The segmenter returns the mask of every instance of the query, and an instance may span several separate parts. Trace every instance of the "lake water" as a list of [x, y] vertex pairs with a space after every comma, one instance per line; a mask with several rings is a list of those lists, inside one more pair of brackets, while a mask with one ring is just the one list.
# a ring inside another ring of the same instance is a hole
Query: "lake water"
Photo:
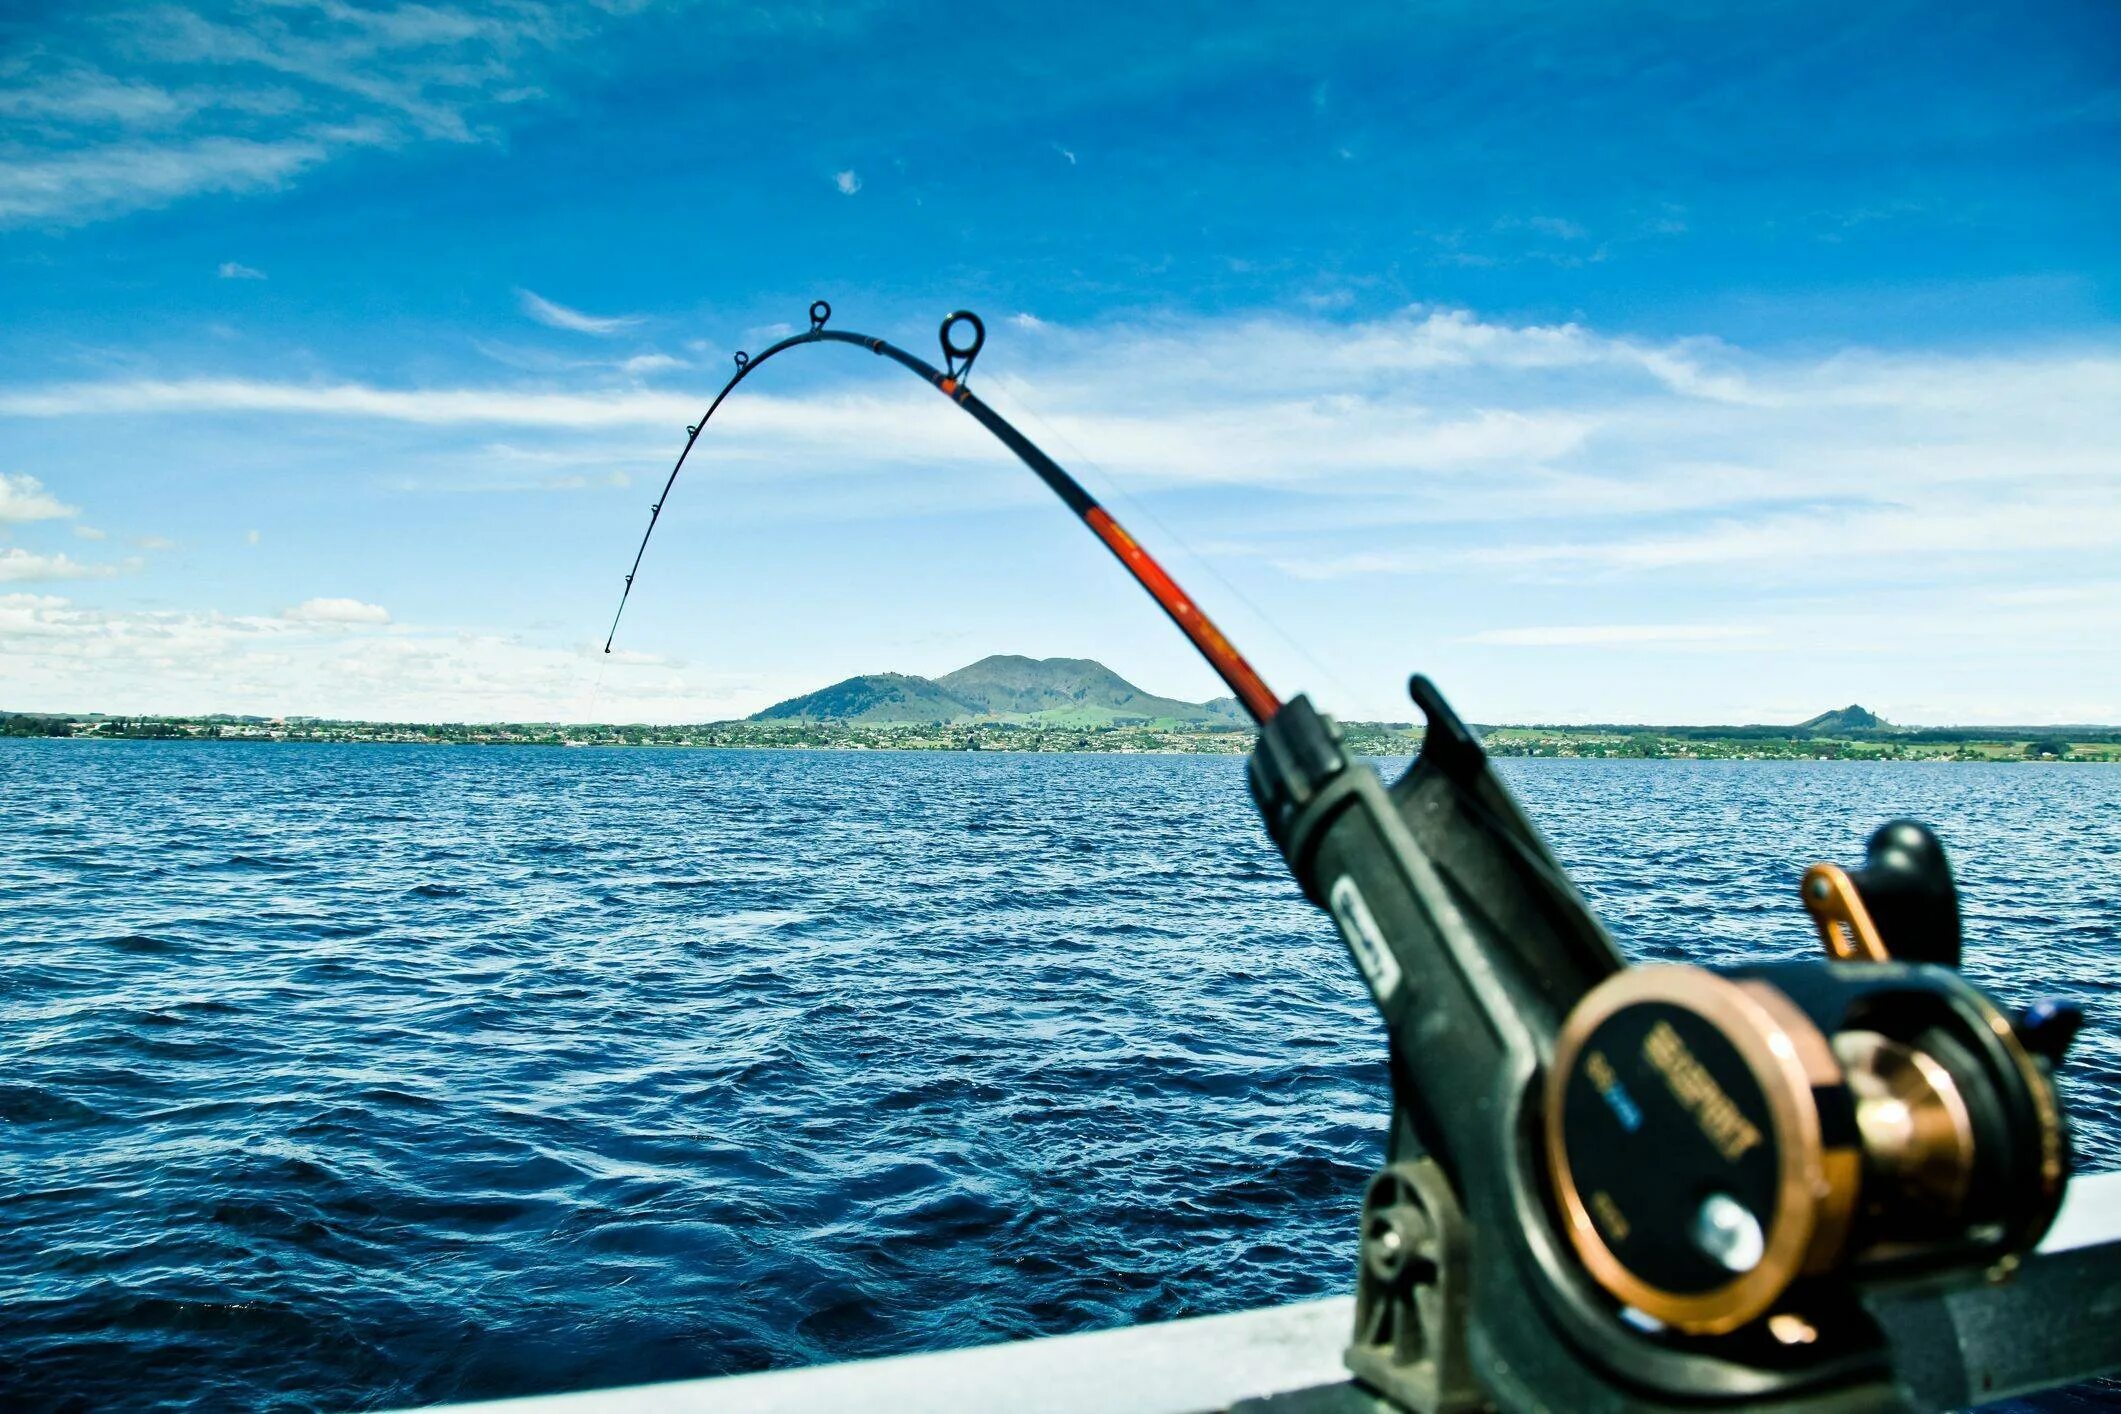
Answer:
[[[372, 1407], [758, 1369], [1232, 1310], [1349, 1290], [1359, 1188], [1379, 1157], [1385, 1092], [1381, 1030], [1329, 923], [1303, 903], [1262, 835], [1234, 758], [201, 745], [0, 742], [0, 1381], [11, 1407]], [[1966, 895], [1970, 974], [2011, 1002], [2063, 994], [2091, 1011], [2068, 1078], [2081, 1168], [2120, 1168], [2121, 769], [2026, 766], [1514, 761], [1499, 764], [1631, 956], [1712, 963], [1809, 953], [1815, 946], [1793, 890], [1812, 859], [1856, 862], [1870, 828], [1903, 813], [1940, 828]]]

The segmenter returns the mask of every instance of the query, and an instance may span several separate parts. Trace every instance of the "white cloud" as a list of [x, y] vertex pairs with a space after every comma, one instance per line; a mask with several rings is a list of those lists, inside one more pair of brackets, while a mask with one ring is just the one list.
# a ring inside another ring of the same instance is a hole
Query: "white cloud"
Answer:
[[620, 371], [632, 378], [669, 370], [689, 368], [690, 364], [675, 357], [659, 353], [652, 353], [628, 358], [619, 365]]
[[[1432, 627], [1401, 611], [1346, 615], [1365, 635], [1320, 652], [1353, 661], [1370, 638], [1404, 632], [1501, 678], [1520, 672], [1522, 701], [1546, 703], [1537, 654], [1471, 650], [1580, 644], [1626, 654], [1731, 646], [1766, 659], [1798, 639], [1778, 611], [1848, 622], [1885, 585], [1922, 582], [1897, 642], [1921, 641], [1939, 662], [1964, 663], [1973, 611], [1951, 598], [2096, 577], [2121, 535], [2121, 348], [2091, 340], [1929, 353], [1751, 351], [1714, 340], [1618, 337], [1578, 323], [1510, 324], [1460, 310], [1417, 308], [1380, 318], [1138, 319], [1094, 328], [998, 318], [974, 385], [1152, 540], [1167, 519], [1260, 601], [1422, 604], [1446, 596], [1450, 618]], [[0, 387], [0, 418], [276, 418], [244, 435], [306, 444], [316, 423], [386, 444], [408, 487], [524, 491], [599, 487], [616, 469], [659, 480], [701, 400], [626, 381], [613, 365], [597, 380], [544, 368], [497, 384], [420, 387], [230, 378], [141, 378]], [[712, 463], [726, 521], [900, 516], [947, 503], [966, 513], [1042, 496], [959, 410], [865, 356], [806, 350], [799, 393], [747, 389], [716, 414]], [[2055, 656], [2040, 689], [2061, 700], [2098, 700], [2104, 672], [2082, 653]], [[2025, 659], [2029, 609], [1981, 641]], [[1678, 637], [1688, 623], [1770, 625], [1759, 637]], [[1374, 581], [1356, 588], [1289, 595], [1287, 579]], [[1923, 701], [1945, 701], [1959, 679], [1939, 667]], [[1155, 501], [1156, 517], [1139, 517], [1114, 489]]]
[[554, 328], [600, 336], [611, 336], [635, 327], [644, 321], [638, 316], [600, 316], [588, 314], [546, 299], [527, 289], [517, 289], [519, 303], [524, 313], [538, 322]]
[[[1587, 569], [1618, 573], [1828, 556], [1837, 543], [1893, 556], [1950, 548], [1981, 554], [1990, 508], [2017, 505], [1987, 538], [1986, 552], [2021, 550], [2053, 531], [2068, 546], [2104, 533], [2121, 463], [2121, 353], [2091, 348], [1920, 358], [1849, 351], [1821, 359], [1760, 357], [1703, 338], [1656, 343], [1603, 336], [1580, 325], [1506, 325], [1456, 310], [1418, 309], [1353, 325], [1273, 318], [1082, 329], [1041, 322], [1037, 346], [990, 346], [979, 380], [986, 396], [1064, 460], [1093, 462], [1136, 489], [1187, 483], [1300, 489], [1307, 501], [1277, 508], [1274, 535], [1250, 531], [1263, 559], [1305, 577], [1392, 573], [1440, 562], [1433, 543], [1409, 549], [1405, 524], [1487, 526], [1487, 534], [1450, 534], [1454, 562], [1544, 578]], [[236, 413], [514, 429], [518, 450], [591, 467], [651, 461], [699, 415], [697, 397], [628, 386], [599, 392], [540, 383], [423, 388], [183, 377], [0, 389], [0, 417], [191, 416]], [[726, 461], [834, 470], [873, 464], [989, 464], [994, 448], [963, 418], [843, 362], [842, 382], [796, 398], [748, 392], [718, 414], [714, 437]], [[1350, 526], [1362, 533], [1312, 545], [1307, 538]]]
[[261, 543], [261, 532], [256, 529], [251, 529], [246, 532], [245, 539], [247, 545], [255, 547]]
[[12, 475], [0, 472], [0, 524], [71, 518], [79, 514], [77, 509], [62, 503], [49, 494], [38, 479], [26, 474]]
[[816, 684], [754, 681], [674, 663], [643, 652], [602, 655], [599, 644], [542, 645], [495, 632], [187, 611], [119, 612], [93, 609], [53, 595], [0, 594], [0, 701], [20, 710], [98, 710], [122, 712], [302, 714], [398, 721], [583, 720], [703, 721], [739, 716]]
[[349, 598], [313, 598], [283, 612], [282, 617], [292, 622], [312, 624], [383, 625], [391, 623], [391, 616], [385, 607]]
[[177, 549], [177, 542], [166, 537], [150, 535], [136, 538], [134, 542], [139, 549], [150, 551], [165, 551]]
[[843, 195], [852, 196], [862, 189], [863, 183], [858, 174], [851, 169], [837, 172], [834, 176], [834, 181], [837, 188]]
[[1463, 636], [1455, 641], [1468, 644], [1519, 647], [1570, 647], [1688, 645], [1720, 643], [1757, 638], [1764, 631], [1757, 626], [1685, 624], [1665, 625], [1580, 625], [1486, 630]]
[[111, 577], [118, 572], [116, 567], [104, 565], [83, 565], [64, 554], [40, 555], [15, 547], [0, 547], [0, 582], [37, 582]]
[[[2121, 353], [2090, 348], [1975, 356], [1890, 357], [1851, 351], [1821, 359], [1759, 357], [1702, 338], [1658, 343], [1602, 336], [1580, 325], [1505, 325], [1456, 310], [1420, 309], [1351, 325], [1274, 318], [1083, 329], [1040, 322], [1036, 354], [990, 345], [979, 381], [988, 397], [1064, 458], [1078, 452], [1138, 487], [1192, 482], [1303, 488], [1316, 504], [1276, 517], [1296, 530], [1341, 514], [1373, 527], [1454, 520], [1520, 527], [1505, 545], [1454, 536], [1454, 551], [1524, 568], [1593, 563], [1631, 569], [1770, 554], [1782, 545], [1835, 542], [1813, 516], [1838, 517], [1887, 552], [1980, 539], [1969, 528], [1987, 507], [2043, 484], [2065, 499], [2121, 482]], [[260, 415], [378, 420], [426, 427], [498, 425], [560, 439], [628, 429], [672, 438], [699, 414], [697, 397], [633, 388], [591, 392], [546, 384], [413, 388], [180, 377], [0, 389], [0, 417]], [[992, 446], [960, 417], [843, 363], [842, 382], [801, 397], [746, 394], [717, 416], [716, 438], [730, 458], [837, 463], [991, 460]], [[1385, 546], [1342, 543], [1332, 553], [1379, 572], [1393, 569]], [[552, 441], [539, 450], [610, 465], [612, 448]], [[1947, 515], [1961, 528], [1914, 533], [1905, 525]]]
[[85, 525], [75, 525], [72, 529], [73, 536], [86, 541], [105, 541], [109, 536], [106, 531]]
[[222, 262], [218, 269], [218, 277], [224, 279], [247, 280], [267, 280], [265, 273], [252, 267], [233, 261]]

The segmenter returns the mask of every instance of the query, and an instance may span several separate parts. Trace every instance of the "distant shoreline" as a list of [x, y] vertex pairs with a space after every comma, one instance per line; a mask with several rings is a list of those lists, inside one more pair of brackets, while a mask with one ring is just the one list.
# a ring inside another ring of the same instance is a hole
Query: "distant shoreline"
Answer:
[[[139, 740], [271, 744], [360, 744], [881, 751], [996, 751], [1047, 754], [1241, 755], [1250, 752], [1254, 738], [1249, 728], [1067, 727], [989, 722], [918, 725], [856, 725], [752, 720], [679, 726], [527, 723], [378, 723], [295, 718], [60, 716], [0, 713], [0, 739]], [[1502, 758], [1681, 760], [1816, 760], [2121, 762], [2121, 727], [1910, 728], [1817, 732], [1803, 728], [1635, 726], [1491, 726], [1478, 728], [1491, 755]], [[1343, 723], [1348, 749], [1365, 756], [1410, 756], [1419, 749], [1422, 732], [1407, 723]]]

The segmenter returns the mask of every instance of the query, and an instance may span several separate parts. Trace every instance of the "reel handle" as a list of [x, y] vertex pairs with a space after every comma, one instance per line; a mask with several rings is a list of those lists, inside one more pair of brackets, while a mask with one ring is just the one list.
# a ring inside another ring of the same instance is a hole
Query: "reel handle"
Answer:
[[1848, 871], [1831, 864], [1815, 864], [1804, 877], [1800, 892], [1830, 958], [1840, 961], [1894, 961], [1928, 963], [1957, 969], [1961, 961], [1962, 927], [1956, 887], [1945, 852], [1935, 833], [1921, 823], [1901, 818], [1881, 826], [1867, 841], [1865, 866]]

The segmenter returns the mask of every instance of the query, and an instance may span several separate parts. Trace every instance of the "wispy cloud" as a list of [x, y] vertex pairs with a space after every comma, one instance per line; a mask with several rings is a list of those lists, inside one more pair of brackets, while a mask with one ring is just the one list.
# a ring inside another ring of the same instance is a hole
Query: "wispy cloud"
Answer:
[[834, 183], [841, 194], [849, 196], [855, 195], [862, 189], [863, 183], [858, 174], [851, 169], [840, 171], [834, 174]]
[[[1122, 406], [1070, 412], [1051, 402], [1044, 422], [1068, 438], [1095, 440], [1109, 462], [1157, 479], [1251, 484], [1317, 480], [1341, 472], [1426, 468], [1432, 471], [1561, 457], [1579, 443], [1592, 424], [1583, 414], [1483, 411], [1460, 417], [1415, 408], [1374, 410], [1377, 423], [1360, 431], [1348, 428], [1355, 401], [1299, 398], [1146, 412]], [[605, 428], [678, 428], [699, 414], [696, 395], [641, 391], [594, 394], [525, 388], [388, 389], [359, 384], [303, 385], [250, 380], [218, 379], [59, 385], [0, 396], [0, 416], [69, 416], [96, 413], [204, 415], [219, 412], [348, 417], [440, 426], [487, 424], [575, 431]], [[880, 395], [837, 392], [805, 398], [759, 395], [730, 403], [716, 421], [725, 449], [764, 455], [797, 452], [858, 460], [987, 459], [991, 450], [976, 429], [939, 406]]]
[[[1456, 310], [1418, 309], [1353, 325], [1270, 318], [1081, 329], [1039, 320], [1036, 360], [994, 346], [982, 367], [982, 385], [1065, 451], [1073, 447], [1138, 486], [1196, 483], [1302, 488], [1320, 499], [1314, 511], [1276, 515], [1295, 534], [1356, 505], [1373, 531], [1413, 521], [1514, 525], [1506, 544], [1455, 537], [1454, 555], [1535, 574], [1581, 565], [1627, 570], [1772, 558], [1811, 546], [1864, 544], [1884, 553], [1918, 553], [1947, 544], [1980, 550], [1989, 510], [2018, 505], [1985, 535], [1991, 549], [2029, 545], [2072, 496], [2088, 501], [2059, 544], [2094, 534], [2121, 469], [2121, 351], [2083, 347], [1982, 355], [1767, 357], [1699, 338], [1655, 342], [1607, 336], [1580, 325], [1510, 325]], [[261, 415], [366, 419], [436, 427], [493, 425], [571, 435], [623, 428], [672, 435], [698, 415], [696, 397], [629, 386], [595, 393], [549, 383], [411, 388], [186, 377], [0, 388], [0, 417]], [[947, 410], [894, 397], [860, 369], [808, 396], [754, 395], [731, 402], [716, 427], [725, 448], [764, 457], [862, 462], [986, 457], [986, 443]], [[1392, 573], [1401, 566], [1388, 544], [1341, 543], [1327, 561], [1292, 547], [1274, 558], [1298, 573]], [[636, 374], [669, 366], [647, 354], [630, 364]]]
[[77, 224], [204, 194], [272, 190], [342, 153], [428, 141], [477, 142], [492, 136], [491, 118], [540, 92], [527, 78], [541, 56], [598, 21], [590, 6], [513, 6], [496, 12], [429, 4], [377, 10], [326, 2], [296, 7], [252, 7], [220, 17], [167, 5], [141, 10], [108, 5], [78, 7], [43, 32], [40, 43], [0, 62], [0, 111], [13, 139], [0, 152], [0, 224]]
[[218, 277], [223, 279], [246, 280], [265, 280], [267, 277], [265, 273], [252, 267], [233, 261], [227, 261], [218, 266]]
[[48, 492], [37, 478], [29, 475], [0, 473], [0, 524], [71, 518], [79, 514], [77, 509], [62, 503]]
[[1541, 215], [1519, 218], [1504, 218], [1495, 222], [1495, 229], [1500, 232], [1526, 231], [1565, 241], [1580, 241], [1586, 239], [1589, 233], [1583, 225], [1565, 218]]
[[1759, 637], [1764, 630], [1754, 625], [1668, 624], [1664, 625], [1578, 625], [1485, 630], [1457, 638], [1458, 642], [1478, 645], [1520, 647], [1574, 647], [1698, 645], [1742, 641]]
[[589, 314], [549, 300], [528, 289], [517, 289], [517, 295], [523, 312], [538, 322], [554, 328], [600, 336], [613, 336], [638, 326], [644, 321], [638, 316], [601, 316]]
[[329, 149], [323, 142], [306, 138], [265, 141], [227, 137], [209, 137], [196, 140], [102, 146], [38, 157], [0, 156], [0, 224], [86, 220], [202, 193], [238, 193], [276, 187], [324, 159]]
[[1941, 488], [1938, 494], [1909, 505], [1721, 519], [1696, 529], [1595, 541], [1543, 543], [1473, 551], [1470, 558], [1504, 566], [1545, 566], [1555, 570], [1652, 571], [1767, 563], [1779, 565], [1849, 558], [1860, 561], [1963, 554], [1995, 557], [2035, 551], [2089, 550], [2121, 544], [2121, 503], [2102, 499], [2089, 503], [2065, 490], [2021, 488], [2010, 504], [1991, 504], [1988, 497]]
[[[1591, 230], [1576, 220], [1550, 215], [1503, 216], [1482, 228], [1439, 230], [1426, 233], [1436, 251], [1431, 258], [1438, 265], [1477, 269], [1493, 269], [1539, 263], [1569, 270], [1605, 261], [1612, 253], [1610, 241], [1593, 241]], [[1623, 239], [1634, 240], [1658, 234], [1645, 227], [1627, 234]]]
[[[1726, 645], [1768, 650], [1771, 639], [1722, 637], [1686, 622], [1757, 624], [1799, 593], [1859, 606], [1877, 583], [1917, 575], [1940, 590], [1983, 593], [2087, 573], [2121, 536], [2121, 350], [2091, 343], [1947, 353], [1761, 353], [1706, 339], [1645, 340], [1574, 324], [1512, 324], [1453, 309], [1417, 308], [1379, 319], [1144, 320], [1096, 327], [1002, 321], [977, 374], [984, 395], [1072, 469], [1175, 508], [1172, 520], [1270, 596], [1277, 578], [1318, 582], [1420, 577], [1491, 604], [1465, 647], [1600, 646], [1617, 653]], [[365, 422], [398, 428], [402, 464], [454, 468], [457, 490], [597, 490], [619, 469], [651, 475], [699, 413], [698, 397], [618, 380], [596, 390], [557, 372], [493, 386], [406, 387], [233, 378], [120, 379], [0, 388], [0, 417], [268, 418]], [[714, 451], [734, 513], [760, 517], [891, 516], [946, 496], [960, 508], [1034, 497], [1036, 486], [996, 469], [993, 445], [951, 406], [897, 387], [864, 360], [815, 363], [828, 380], [800, 394], [748, 392], [717, 415]], [[1964, 612], [1911, 608], [1940, 643]], [[918, 475], [869, 476], [886, 465]]]
[[697, 412], [694, 398], [640, 392], [611, 396], [556, 392], [530, 387], [391, 389], [356, 383], [296, 384], [262, 380], [213, 378], [64, 384], [0, 395], [0, 415], [47, 417], [122, 412], [177, 415], [235, 413], [361, 418], [433, 425], [496, 423], [526, 427], [585, 428], [633, 425], [669, 425]]
[[622, 489], [632, 484], [633, 476], [622, 470], [612, 470], [601, 474], [583, 473], [561, 473], [541, 478], [536, 484], [540, 489], [559, 490]]

